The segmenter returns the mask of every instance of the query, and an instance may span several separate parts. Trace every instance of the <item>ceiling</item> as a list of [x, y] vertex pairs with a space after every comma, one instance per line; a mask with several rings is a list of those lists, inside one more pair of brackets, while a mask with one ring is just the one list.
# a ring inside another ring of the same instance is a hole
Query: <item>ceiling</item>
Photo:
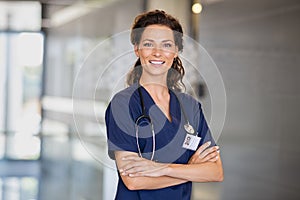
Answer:
[[[43, 7], [43, 27], [51, 30], [55, 29], [57, 31], [66, 34], [74, 34], [74, 29], [80, 29], [81, 33], [88, 36], [106, 34], [112, 33], [113, 23], [118, 23], [115, 14], [121, 11], [120, 8], [127, 11], [128, 15], [141, 11], [143, 0], [35, 0], [42, 3]], [[202, 28], [208, 28], [218, 26], [226, 26], [231, 23], [236, 23], [264, 15], [268, 14], [270, 15], [277, 12], [282, 12], [287, 9], [292, 9], [294, 5], [299, 5], [299, 0], [199, 0], [204, 4], [204, 8], [203, 12], [216, 12], [219, 14], [209, 15], [205, 15], [207, 23], [202, 24]], [[95, 21], [100, 21], [99, 26], [95, 26]], [[28, 2], [33, 0], [24, 0]], [[140, 5], [136, 5], [138, 1]], [[223, 16], [220, 18], [216, 18], [219, 16]]]

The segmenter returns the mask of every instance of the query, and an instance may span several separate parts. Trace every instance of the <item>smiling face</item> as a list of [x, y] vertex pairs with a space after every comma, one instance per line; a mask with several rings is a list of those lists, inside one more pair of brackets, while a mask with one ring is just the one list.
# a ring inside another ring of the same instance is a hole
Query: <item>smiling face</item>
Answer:
[[174, 58], [178, 56], [178, 49], [175, 43], [173, 31], [169, 27], [162, 25], [148, 25], [144, 30], [139, 44], [135, 45], [135, 53], [140, 59], [143, 70], [141, 78], [148, 81], [160, 79], [162, 81], [166, 82], [167, 74], [173, 63]]

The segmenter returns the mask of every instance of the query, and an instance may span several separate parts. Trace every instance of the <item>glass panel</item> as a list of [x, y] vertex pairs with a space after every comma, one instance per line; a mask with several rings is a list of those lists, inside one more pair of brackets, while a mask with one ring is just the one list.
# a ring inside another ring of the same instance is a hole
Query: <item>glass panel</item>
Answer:
[[21, 199], [19, 200], [33, 200], [37, 199], [38, 195], [38, 187], [39, 183], [37, 179], [35, 178], [29, 177], [25, 177], [21, 179]]
[[18, 1], [16, 2], [0, 2], [0, 30], [22, 30], [39, 31], [41, 28], [41, 6], [39, 2], [33, 1], [28, 1], [24, 2]]
[[32, 177], [20, 177], [22, 178], [16, 177], [5, 177], [7, 178], [0, 179], [0, 200], [32, 200], [37, 199], [38, 195], [38, 187], [39, 183], [37, 179]]
[[40, 130], [41, 116], [40, 109], [41, 111], [40, 101], [42, 74], [43, 48], [43, 42], [44, 38], [41, 33], [20, 33], [16, 34], [6, 33], [1, 37], [4, 37], [4, 58], [6, 58], [6, 63], [1, 67], [2, 71], [6, 71], [4, 82], [0, 82], [0, 88], [4, 88], [5, 99], [0, 102], [2, 108], [0, 111], [4, 117], [1, 123], [3, 124], [2, 130], [6, 132], [6, 157], [13, 159], [36, 159], [39, 157], [40, 147], [40, 139], [38, 135]]
[[[4, 34], [0, 34], [0, 119], [4, 119], [4, 115], [5, 91], [5, 85], [6, 77], [5, 79], [6, 69], [6, 50], [5, 52], [6, 47], [5, 36]], [[4, 129], [4, 120], [0, 120], [0, 134], [2, 134], [2, 132]]]
[[0, 200], [3, 200], [2, 196], [3, 198], [3, 181], [1, 177], [0, 179]]
[[4, 200], [8, 199], [15, 200], [19, 200], [20, 198], [20, 180], [18, 178], [14, 177], [9, 177], [11, 178], [5, 178], [4, 181], [3, 186], [4, 184], [3, 196]]
[[6, 59], [6, 50], [5, 52], [6, 46], [5, 34], [0, 34], [0, 159], [2, 159], [4, 155], [5, 149], [5, 138], [4, 133], [5, 127], [4, 122], [5, 124], [5, 114], [4, 116], [5, 110], [5, 94], [6, 70], [6, 63], [5, 65]]
[[2, 131], [1, 133], [0, 131], [0, 160], [3, 159], [3, 158], [5, 154], [5, 136]]
[[39, 158], [40, 154], [41, 145], [40, 138], [38, 137], [27, 135], [21, 135], [24, 133], [18, 133], [14, 134], [10, 134], [10, 135], [6, 137], [7, 141], [7, 152], [6, 156], [11, 159], [20, 159], [35, 160]]

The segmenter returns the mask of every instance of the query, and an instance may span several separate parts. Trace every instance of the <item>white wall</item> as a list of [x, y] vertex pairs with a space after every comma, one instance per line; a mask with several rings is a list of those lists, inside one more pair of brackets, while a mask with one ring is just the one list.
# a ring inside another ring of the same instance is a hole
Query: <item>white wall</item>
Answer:
[[225, 127], [226, 134], [235, 136], [239, 135], [251, 137], [257, 136], [262, 139], [288, 140], [292, 141], [299, 138], [299, 134], [296, 134], [298, 126], [300, 99], [300, 84], [298, 83], [300, 72], [299, 63], [300, 65], [300, 39], [299, 41], [300, 30], [298, 24], [300, 23], [299, 4], [297, 1], [277, 1], [265, 0], [258, 4], [248, 3], [241, 1], [236, 0], [210, 5], [205, 7], [201, 16], [200, 41], [213, 57], [223, 76], [225, 84], [228, 100], [228, 109]]

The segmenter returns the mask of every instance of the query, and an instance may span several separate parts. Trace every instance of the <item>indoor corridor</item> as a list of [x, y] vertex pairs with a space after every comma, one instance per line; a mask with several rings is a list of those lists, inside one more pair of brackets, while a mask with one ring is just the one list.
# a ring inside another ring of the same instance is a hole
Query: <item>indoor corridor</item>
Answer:
[[193, 183], [192, 200], [300, 200], [299, 122], [300, 116], [300, 25], [300, 0], [98, 0], [46, 0], [6, 1], [0, 0], [0, 200], [113, 200], [116, 191], [117, 177], [115, 162], [108, 157], [106, 130], [104, 116], [109, 102], [114, 94], [125, 87], [126, 74], [137, 59], [130, 41], [130, 29], [135, 16], [145, 11], [157, 9], [162, 9], [178, 18], [182, 23], [184, 30], [184, 48], [180, 55], [183, 61], [186, 73], [184, 80], [188, 92], [201, 102], [204, 113], [220, 150], [224, 171], [224, 182]]

